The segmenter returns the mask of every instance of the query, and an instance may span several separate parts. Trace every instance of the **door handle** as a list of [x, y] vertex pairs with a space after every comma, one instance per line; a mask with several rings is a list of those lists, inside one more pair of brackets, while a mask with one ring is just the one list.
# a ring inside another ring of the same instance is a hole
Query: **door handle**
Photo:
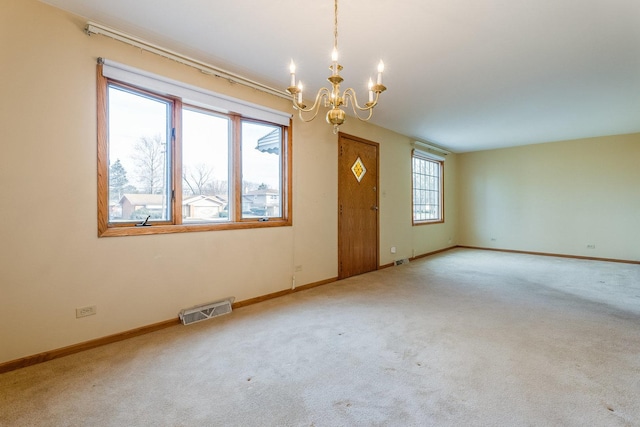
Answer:
[[372, 206], [371, 209], [377, 211], [378, 210], [378, 206]]

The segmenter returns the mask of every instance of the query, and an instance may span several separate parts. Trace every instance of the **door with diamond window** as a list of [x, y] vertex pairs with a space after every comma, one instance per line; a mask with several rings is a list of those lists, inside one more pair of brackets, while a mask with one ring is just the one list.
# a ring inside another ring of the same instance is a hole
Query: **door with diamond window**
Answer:
[[378, 144], [370, 141], [340, 133], [339, 137], [338, 216], [338, 252], [339, 256], [338, 277], [344, 278], [378, 269]]

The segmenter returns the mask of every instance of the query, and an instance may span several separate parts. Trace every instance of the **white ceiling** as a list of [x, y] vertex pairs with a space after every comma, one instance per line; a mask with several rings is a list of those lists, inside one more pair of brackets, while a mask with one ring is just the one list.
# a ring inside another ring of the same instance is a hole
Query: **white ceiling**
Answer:
[[[362, 98], [366, 97], [366, 83], [381, 58], [385, 63], [384, 92], [371, 120], [380, 126], [460, 152], [587, 137], [640, 132], [640, 0], [341, 0], [339, 6], [339, 48], [345, 87], [354, 87]], [[202, 0], [44, 0], [48, 3], [91, 20], [283, 90], [289, 83], [288, 64], [293, 57], [297, 66], [297, 76], [304, 82], [307, 93], [325, 86], [333, 40], [333, 0], [242, 0], [224, 1]]]

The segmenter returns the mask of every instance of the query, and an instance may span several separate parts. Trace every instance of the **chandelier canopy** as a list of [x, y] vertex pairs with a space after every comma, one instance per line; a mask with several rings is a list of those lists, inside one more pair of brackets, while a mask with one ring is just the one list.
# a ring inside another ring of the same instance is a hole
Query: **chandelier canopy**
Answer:
[[363, 107], [358, 104], [354, 88], [348, 88], [340, 93], [340, 84], [344, 79], [340, 76], [340, 72], [343, 68], [338, 62], [338, 0], [334, 0], [334, 44], [331, 57], [332, 61], [330, 68], [332, 73], [327, 79], [331, 84], [331, 88], [322, 87], [316, 95], [313, 105], [308, 108], [303, 102], [303, 85], [299, 80], [296, 84], [295, 65], [292, 59], [290, 66], [290, 86], [286, 89], [292, 96], [293, 106], [298, 112], [300, 119], [306, 122], [312, 121], [317, 116], [321, 103], [326, 107], [330, 108], [325, 118], [329, 124], [333, 124], [333, 130], [336, 134], [339, 127], [345, 120], [346, 113], [340, 106], [349, 107], [349, 100], [355, 116], [362, 121], [368, 121], [372, 116], [373, 108], [378, 104], [379, 95], [387, 89], [382, 83], [382, 77], [384, 69], [384, 64], [382, 60], [378, 63], [376, 84], [370, 77], [368, 84], [368, 101]]

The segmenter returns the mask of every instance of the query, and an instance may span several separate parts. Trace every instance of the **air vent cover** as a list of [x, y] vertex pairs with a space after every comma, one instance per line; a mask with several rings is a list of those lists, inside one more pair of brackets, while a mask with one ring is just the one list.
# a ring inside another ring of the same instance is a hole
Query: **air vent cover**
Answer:
[[231, 313], [232, 309], [232, 304], [235, 298], [231, 297], [226, 299], [181, 310], [179, 317], [182, 323], [185, 325], [198, 322], [222, 315]]

